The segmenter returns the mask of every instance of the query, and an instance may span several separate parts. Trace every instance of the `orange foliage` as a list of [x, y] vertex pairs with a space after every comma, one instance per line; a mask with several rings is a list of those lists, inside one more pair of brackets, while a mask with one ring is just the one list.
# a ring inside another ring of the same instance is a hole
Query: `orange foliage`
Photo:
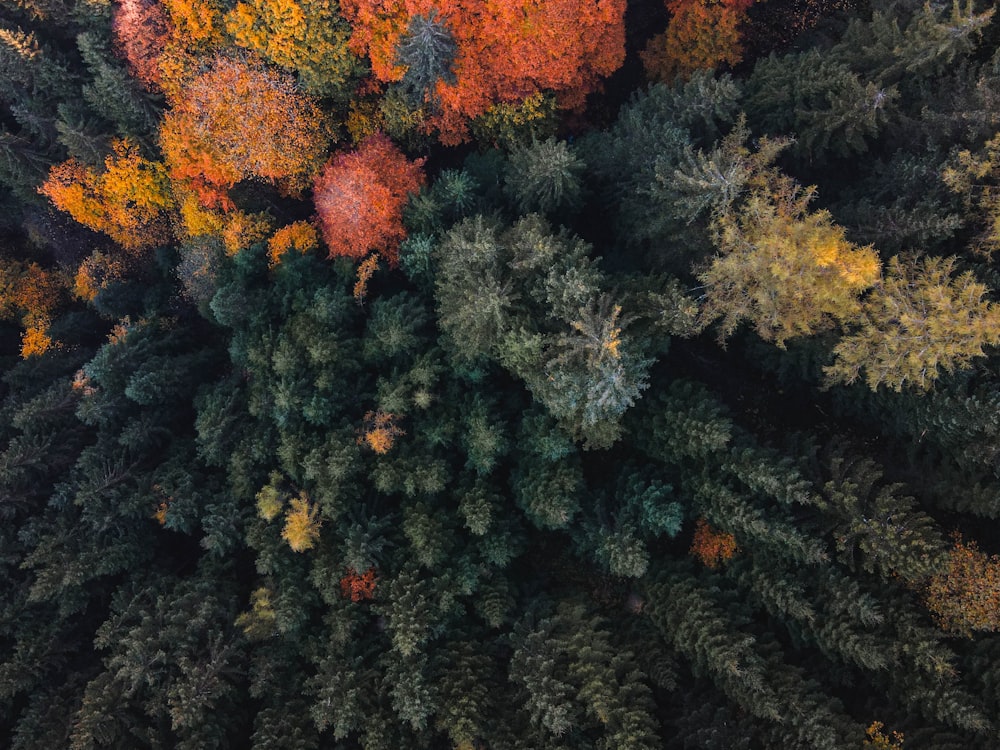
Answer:
[[290, 251], [294, 250], [303, 254], [318, 247], [319, 241], [319, 236], [315, 228], [306, 221], [297, 221], [276, 231], [268, 241], [268, 252], [269, 262], [271, 266], [279, 264], [283, 256]]
[[382, 82], [401, 81], [406, 69], [396, 63], [396, 51], [413, 16], [441, 18], [457, 46], [452, 64], [453, 82], [439, 80], [432, 95], [440, 109], [429, 122], [439, 130], [442, 143], [455, 144], [468, 139], [467, 123], [499, 102], [518, 102], [545, 89], [557, 94], [562, 105], [571, 108], [582, 105], [587, 94], [596, 89], [602, 79], [616, 70], [624, 60], [624, 0], [509, 0], [505, 2], [485, 2], [481, 0], [341, 0], [342, 13], [354, 25], [351, 46], [358, 54], [370, 56], [373, 75]]
[[48, 325], [47, 321], [41, 320], [36, 323], [28, 327], [22, 335], [22, 339], [20, 355], [24, 359], [34, 356], [40, 355], [49, 350], [53, 346], [53, 341], [46, 331]]
[[372, 599], [377, 580], [375, 567], [371, 567], [363, 574], [359, 574], [352, 568], [347, 569], [346, 575], [341, 579], [340, 584], [343, 596], [354, 602]]
[[371, 252], [379, 250], [394, 268], [398, 261], [398, 243], [407, 236], [402, 223], [402, 212], [410, 193], [417, 191], [424, 182], [421, 159], [411, 163], [384, 135], [376, 134], [363, 140], [355, 151], [338, 154], [329, 161], [315, 182], [314, 199], [321, 229], [331, 257], [340, 256], [363, 258]]
[[353, 289], [353, 295], [358, 304], [362, 304], [367, 294], [367, 286], [370, 279], [378, 267], [379, 255], [373, 254], [368, 257], [359, 265], [357, 273], [357, 280]]
[[735, 65], [742, 59], [741, 35], [738, 28], [752, 0], [667, 0], [667, 6], [673, 15], [666, 31], [652, 39], [641, 55], [648, 77], [669, 82], [677, 78], [686, 79], [696, 70], [713, 69], [722, 64]]
[[363, 427], [357, 443], [365, 445], [378, 454], [386, 454], [392, 447], [396, 437], [405, 434], [403, 430], [396, 426], [395, 422], [398, 417], [393, 414], [380, 411], [373, 412], [369, 411], [363, 417]]
[[106, 288], [110, 283], [123, 277], [126, 271], [125, 265], [121, 260], [113, 258], [99, 252], [96, 252], [89, 256], [80, 264], [74, 279], [73, 295], [87, 302], [92, 301], [102, 289]]
[[167, 502], [163, 501], [158, 504], [153, 512], [152, 517], [159, 525], [163, 526], [166, 524], [168, 509], [169, 507]]
[[256, 177], [272, 182], [290, 193], [296, 193], [306, 186], [322, 159], [328, 141], [319, 109], [313, 101], [299, 92], [292, 76], [267, 69], [262, 64], [217, 56], [205, 71], [193, 79], [185, 89], [185, 94], [164, 117], [160, 134], [161, 147], [172, 177], [189, 185], [198, 195], [204, 206], [232, 207], [226, 191], [241, 180]]
[[21, 352], [22, 358], [39, 355], [51, 348], [55, 344], [47, 332], [52, 313], [58, 305], [63, 293], [63, 285], [58, 276], [43, 269], [34, 262], [27, 265], [16, 262], [4, 261], [0, 266], [0, 318], [19, 318], [26, 329], [22, 335]]
[[105, 160], [103, 171], [99, 172], [72, 159], [51, 168], [48, 178], [38, 191], [50, 198], [56, 207], [68, 213], [79, 223], [106, 234], [127, 250], [139, 250], [161, 244], [169, 239], [169, 232], [164, 213], [174, 205], [164, 164], [142, 158], [137, 146], [127, 140], [119, 140], [113, 143], [113, 151]]
[[948, 569], [930, 580], [925, 589], [925, 601], [940, 626], [945, 630], [956, 632], [971, 637], [973, 631], [997, 631], [1000, 627], [1000, 556], [981, 553], [975, 542], [964, 544], [960, 535], [955, 535], [955, 545], [949, 554]]
[[710, 526], [704, 518], [699, 518], [696, 523], [696, 528], [689, 553], [698, 559], [708, 567], [713, 569], [733, 557], [738, 548], [732, 534], [717, 531]]
[[121, 0], [115, 9], [113, 20], [113, 30], [115, 39], [121, 53], [125, 58], [132, 74], [150, 88], [159, 88], [161, 77], [159, 62], [165, 46], [173, 34], [174, 30], [163, 7], [154, 0]]

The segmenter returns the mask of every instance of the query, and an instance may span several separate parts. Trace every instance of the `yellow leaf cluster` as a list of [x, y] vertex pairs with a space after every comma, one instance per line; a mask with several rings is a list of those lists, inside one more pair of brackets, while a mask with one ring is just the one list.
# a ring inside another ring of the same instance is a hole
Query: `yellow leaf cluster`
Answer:
[[127, 140], [118, 140], [113, 145], [113, 152], [106, 158], [103, 171], [98, 171], [73, 159], [53, 167], [46, 181], [38, 191], [50, 198], [56, 207], [68, 213], [79, 223], [106, 234], [127, 250], [139, 250], [155, 246], [170, 238], [165, 214], [174, 204], [166, 169], [162, 163], [145, 159], [136, 145]]
[[239, 46], [252, 50], [277, 65], [297, 71], [306, 90], [318, 94], [329, 92], [341, 86], [350, 74], [356, 62], [347, 45], [350, 32], [338, 13], [336, 3], [331, 0], [248, 0], [239, 3], [225, 16], [225, 27]]
[[300, 496], [291, 500], [290, 507], [285, 516], [285, 525], [281, 535], [294, 552], [301, 552], [312, 548], [319, 539], [319, 531], [321, 524], [318, 507], [312, 504], [303, 491]]
[[727, 209], [715, 221], [716, 243], [721, 253], [699, 277], [706, 287], [706, 304], [703, 313], [708, 319], [722, 317], [721, 337], [729, 336], [743, 320], [751, 322], [760, 336], [781, 346], [790, 337], [810, 334], [838, 322], [855, 319], [860, 312], [860, 294], [879, 280], [880, 262], [874, 248], [853, 245], [827, 211], [809, 212], [806, 207], [813, 193], [801, 190], [786, 178], [775, 185], [754, 190], [746, 200]]
[[53, 346], [53, 342], [51, 338], [47, 333], [48, 322], [43, 320], [28, 327], [22, 335], [20, 356], [24, 359], [43, 354]]
[[926, 391], [943, 373], [968, 366], [973, 358], [985, 356], [983, 347], [1000, 345], [1000, 307], [983, 299], [989, 290], [968, 272], [954, 276], [956, 260], [926, 257], [919, 260], [896, 256], [889, 260], [884, 278], [866, 299], [852, 329], [834, 348], [835, 362], [823, 370], [831, 382], [853, 382], [865, 371], [865, 380], [872, 390], [883, 384], [899, 392], [906, 383]]

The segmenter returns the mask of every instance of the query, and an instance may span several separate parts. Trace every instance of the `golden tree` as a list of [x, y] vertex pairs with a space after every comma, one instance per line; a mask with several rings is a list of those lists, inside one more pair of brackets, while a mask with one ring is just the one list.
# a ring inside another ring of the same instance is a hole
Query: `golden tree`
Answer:
[[874, 390], [882, 383], [899, 392], [905, 383], [926, 391], [944, 373], [967, 367], [973, 358], [985, 356], [983, 347], [1000, 345], [1000, 308], [983, 298], [990, 291], [968, 271], [954, 276], [956, 258], [903, 258], [896, 256], [889, 261], [884, 277], [865, 299], [852, 331], [843, 337], [834, 348], [835, 362], [823, 370], [831, 382], [854, 382], [864, 369], [865, 382]]
[[814, 333], [838, 321], [856, 320], [861, 308], [860, 294], [878, 281], [880, 269], [879, 257], [871, 247], [860, 247], [847, 241], [844, 229], [834, 223], [828, 211], [809, 212], [807, 207], [813, 195], [813, 189], [802, 190], [793, 180], [773, 172], [743, 200], [727, 206], [713, 221], [714, 239], [720, 253], [698, 277], [705, 286], [706, 303], [702, 311], [704, 320], [721, 318], [720, 337], [729, 337], [744, 320], [750, 322], [761, 337], [782, 346], [787, 338]]
[[339, 14], [337, 3], [332, 0], [248, 0], [238, 3], [225, 17], [225, 27], [238, 45], [253, 51], [277, 65], [296, 71], [306, 89], [317, 94], [332, 93], [339, 90], [356, 67], [356, 60], [346, 45], [351, 32]]
[[140, 250], [164, 243], [171, 237], [166, 213], [174, 204], [166, 168], [162, 163], [145, 159], [136, 145], [127, 140], [117, 140], [100, 171], [72, 159], [51, 168], [48, 178], [38, 190], [58, 208], [68, 213], [79, 223], [106, 234], [125, 249]]
[[301, 552], [312, 548], [318, 540], [321, 523], [318, 506], [311, 503], [303, 491], [298, 497], [291, 500], [289, 509], [286, 514], [284, 528], [281, 535], [294, 552]]

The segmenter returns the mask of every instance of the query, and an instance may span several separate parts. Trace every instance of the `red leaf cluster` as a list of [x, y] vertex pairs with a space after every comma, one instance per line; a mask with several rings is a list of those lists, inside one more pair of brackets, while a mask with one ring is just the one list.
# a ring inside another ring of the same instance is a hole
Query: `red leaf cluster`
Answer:
[[133, 75], [150, 88], [159, 88], [161, 75], [159, 65], [159, 60], [164, 48], [173, 35], [173, 30], [168, 17], [162, 6], [154, 0], [120, 0], [114, 11], [112, 26], [115, 40]]
[[615, 71], [624, 61], [624, 0], [509, 0], [500, 3], [487, 0], [342, 0], [342, 12], [354, 27], [351, 44], [356, 53], [370, 56], [373, 75], [382, 82], [399, 81], [406, 70], [396, 64], [396, 49], [407, 30], [410, 17], [437, 15], [451, 32], [457, 48], [453, 64], [454, 82], [439, 81], [435, 93], [441, 109], [429, 121], [439, 130], [442, 143], [455, 144], [467, 139], [467, 122], [498, 102], [518, 102], [543, 90], [556, 93], [562, 106], [572, 108], [582, 105], [587, 94], [597, 87], [601, 79]]
[[364, 139], [355, 151], [338, 154], [325, 165], [314, 184], [314, 200], [322, 233], [331, 257], [344, 256], [361, 259], [376, 250], [394, 267], [398, 261], [398, 243], [407, 236], [402, 221], [402, 213], [410, 193], [416, 192], [424, 182], [422, 168], [423, 160], [410, 161], [384, 135], [376, 134]]
[[349, 568], [345, 576], [341, 579], [340, 583], [342, 594], [345, 598], [349, 598], [353, 603], [372, 599], [377, 580], [375, 567], [371, 567], [363, 574], [358, 574], [353, 568]]

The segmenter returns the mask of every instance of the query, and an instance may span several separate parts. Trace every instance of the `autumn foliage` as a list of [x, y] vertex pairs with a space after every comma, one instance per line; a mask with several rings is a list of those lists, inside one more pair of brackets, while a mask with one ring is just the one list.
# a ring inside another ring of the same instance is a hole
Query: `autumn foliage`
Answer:
[[305, 253], [318, 247], [319, 243], [319, 236], [317, 231], [309, 222], [297, 221], [283, 227], [276, 231], [268, 241], [268, 255], [270, 266], [278, 265], [286, 254], [293, 250], [301, 254]]
[[706, 566], [713, 569], [732, 558], [738, 549], [733, 535], [713, 529], [704, 518], [699, 518], [696, 523], [696, 527], [689, 552]]
[[0, 319], [11, 319], [18, 318], [25, 327], [21, 340], [21, 355], [24, 359], [44, 353], [55, 344], [48, 333], [52, 315], [62, 296], [63, 285], [56, 275], [42, 268], [36, 263], [24, 264], [5, 260], [0, 266]]
[[158, 88], [161, 80], [160, 59], [164, 49], [174, 33], [169, 17], [162, 6], [155, 0], [122, 0], [115, 8], [113, 19], [113, 29], [115, 40], [133, 75], [150, 88]]
[[367, 447], [378, 454], [386, 454], [392, 447], [396, 437], [404, 434], [403, 430], [396, 425], [398, 417], [393, 414], [380, 411], [369, 411], [364, 416], [362, 429], [358, 439], [358, 443]]
[[466, 139], [468, 122], [499, 102], [519, 102], [543, 90], [555, 93], [564, 107], [578, 107], [603, 78], [616, 70], [624, 60], [624, 0], [512, 0], [508, 2], [485, 2], [481, 0], [342, 0], [342, 11], [354, 28], [350, 44], [358, 54], [370, 56], [373, 76], [383, 82], [400, 82], [407, 69], [398, 62], [398, 51], [413, 17], [438, 18], [453, 38], [455, 50], [448, 79], [440, 78], [431, 96], [438, 109], [429, 122], [440, 131], [441, 141], [450, 145]]
[[677, 78], [686, 79], [696, 70], [713, 69], [723, 64], [731, 66], [740, 62], [743, 53], [739, 26], [752, 0], [667, 0], [667, 7], [672, 16], [666, 31], [652, 39], [641, 55], [648, 77], [669, 82]]
[[377, 580], [375, 567], [371, 567], [364, 574], [360, 574], [352, 568], [348, 569], [345, 576], [340, 581], [341, 590], [344, 597], [350, 599], [353, 603], [372, 599]]
[[256, 62], [217, 56], [205, 72], [197, 76], [187, 87], [185, 94], [164, 117], [160, 134], [161, 147], [172, 177], [191, 185], [205, 205], [231, 205], [226, 193], [235, 183], [248, 178], [257, 178], [274, 183], [292, 194], [307, 186], [323, 157], [328, 140], [319, 109], [313, 101], [299, 92], [291, 76], [273, 71]]
[[314, 199], [321, 229], [331, 257], [344, 256], [361, 259], [372, 252], [379, 252], [392, 266], [396, 266], [398, 243], [407, 236], [402, 221], [402, 212], [410, 194], [417, 191], [424, 182], [422, 168], [423, 160], [410, 161], [384, 136], [377, 134], [363, 140], [356, 150], [339, 154], [328, 162], [315, 182]]
[[715, 220], [716, 244], [722, 252], [698, 278], [706, 285], [706, 304], [703, 311], [706, 317], [722, 316], [722, 337], [732, 334], [743, 319], [752, 322], [758, 335], [783, 347], [785, 339], [815, 333], [835, 321], [855, 321], [861, 310], [860, 294], [880, 280], [881, 265], [873, 247], [860, 247], [847, 240], [844, 228], [835, 224], [829, 211], [807, 211], [814, 190], [803, 190], [787, 177], [772, 177], [762, 189], [756, 189], [738, 209], [725, 211]]
[[313, 547], [319, 538], [319, 531], [321, 524], [319, 517], [319, 508], [309, 500], [304, 492], [290, 501], [290, 507], [286, 514], [284, 528], [281, 535], [293, 551], [298, 552], [305, 551]]
[[975, 542], [964, 543], [961, 536], [956, 535], [954, 547], [949, 554], [947, 570], [931, 579], [925, 590], [925, 602], [941, 627], [946, 630], [969, 636], [975, 631], [993, 632], [1000, 629], [1000, 556], [986, 554], [980, 551]]
[[126, 250], [139, 250], [160, 244], [169, 239], [170, 234], [165, 212], [174, 205], [166, 169], [162, 163], [145, 159], [136, 145], [127, 140], [118, 140], [113, 145], [113, 151], [105, 160], [103, 170], [97, 170], [72, 159], [51, 168], [47, 181], [38, 189], [59, 209], [67, 212], [78, 222], [96, 231], [105, 233]]

